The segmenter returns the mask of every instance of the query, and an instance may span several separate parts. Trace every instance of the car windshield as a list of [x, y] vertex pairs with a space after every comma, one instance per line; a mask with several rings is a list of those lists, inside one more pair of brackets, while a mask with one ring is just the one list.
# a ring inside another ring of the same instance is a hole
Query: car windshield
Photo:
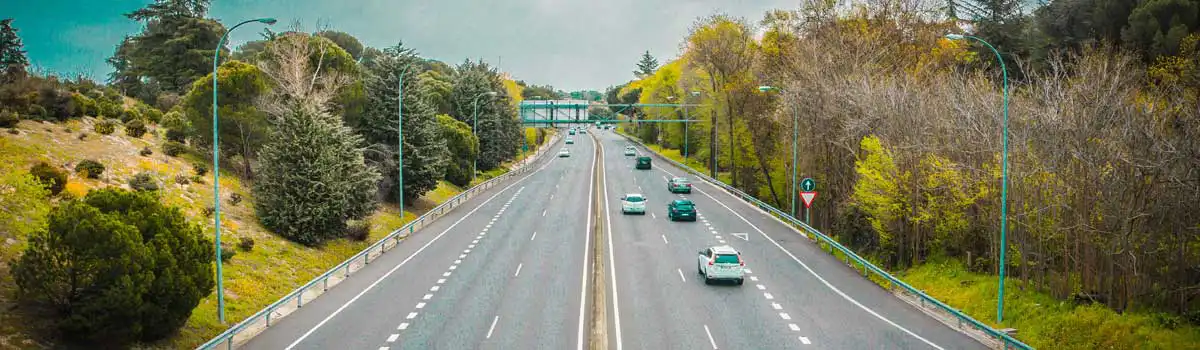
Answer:
[[728, 254], [718, 254], [715, 259], [715, 263], [735, 264], [739, 263], [738, 255]]
[[642, 202], [646, 200], [643, 197], [639, 196], [627, 196], [626, 199], [626, 201], [631, 202]]

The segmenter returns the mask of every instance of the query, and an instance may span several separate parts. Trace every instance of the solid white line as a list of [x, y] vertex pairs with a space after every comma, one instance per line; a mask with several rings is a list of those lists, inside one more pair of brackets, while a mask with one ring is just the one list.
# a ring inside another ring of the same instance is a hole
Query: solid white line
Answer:
[[[606, 181], [603, 181], [605, 210], [606, 216], [606, 232], [608, 243], [609, 267], [611, 274], [611, 280], [612, 300], [614, 316], [616, 347], [617, 350], [621, 350], [623, 346], [619, 310], [616, 273], [614, 253], [612, 228], [610, 211], [606, 208], [609, 208], [609, 194]], [[601, 144], [601, 155], [603, 158], [605, 150]], [[604, 175], [607, 176], [607, 171], [602, 169]], [[580, 350], [582, 350], [582, 341], [580, 344]]]
[[416, 312], [412, 312], [407, 315], [406, 319], [413, 319], [419, 314]]
[[486, 338], [490, 339], [491, 336], [498, 321], [499, 316], [495, 316], [495, 317], [492, 324], [491, 325], [487, 334]]
[[404, 330], [408, 328], [409, 324], [410, 323], [401, 323], [398, 327], [397, 329], [400, 330]]
[[392, 334], [387, 338], [387, 342], [395, 342], [395, 341], [399, 336], [399, 334]]
[[421, 302], [416, 305], [417, 310], [418, 309], [422, 309], [426, 304], [427, 303]]
[[678, 271], [681, 278], [681, 281], [686, 282], [686, 280], [683, 273], [682, 273], [681, 269], [678, 269], [677, 267], [677, 273]]
[[661, 235], [662, 238], [665, 244], [669, 244], [668, 240], [666, 239], [665, 235]]
[[514, 277], [520, 276], [519, 275], [519, 274], [523, 265], [523, 263], [522, 263], [520, 264], [519, 264], [514, 275]]
[[534, 240], [535, 236], [536, 237], [537, 232], [535, 231], [531, 237], [530, 241], [531, 239], [531, 241]]
[[[577, 350], [583, 350], [585, 341], [584, 333], [585, 325], [585, 314], [589, 268], [590, 247], [593, 222], [592, 207], [593, 193], [596, 191], [588, 190], [588, 204], [589, 209], [585, 237], [585, 242], [583, 254], [583, 262], [581, 274], [581, 288], [578, 325], [577, 334]], [[592, 154], [592, 160], [589, 172], [589, 177], [588, 189], [595, 183], [596, 164], [603, 160], [603, 153], [598, 159], [594, 151]], [[598, 145], [594, 137], [592, 139], [594, 145]], [[602, 153], [603, 149], [601, 146], [600, 150]], [[603, 171], [603, 167], [599, 170]]]
[[883, 316], [854, 299], [829, 282], [821, 276], [759, 228], [744, 217], [705, 191], [697, 189], [696, 190], [713, 200], [739, 218], [750, 226], [796, 262], [828, 288], [846, 300], [877, 318], [927, 344], [939, 350], [944, 350], [944, 348], [898, 324]]
[[706, 324], [705, 323], [704, 328], [706, 333], [714, 350], [718, 348], [713, 337]]
[[798, 331], [801, 329], [795, 324], [793, 323], [788, 325], [791, 330], [794, 331]]
[[811, 343], [811, 342], [808, 337], [800, 336], [799, 339], [802, 343], [806, 345], [810, 345]]
[[365, 288], [360, 292], [341, 306], [286, 347], [285, 350], [290, 350], [301, 342], [354, 302], [371, 290], [381, 282], [446, 234], [464, 220], [469, 217], [504, 192], [540, 171], [542, 169], [538, 169], [504, 188], [493, 195], [460, 218], [424, 245]]
[[791, 320], [791, 318], [789, 314], [784, 312], [780, 312], [779, 315], [782, 319], [787, 320]]

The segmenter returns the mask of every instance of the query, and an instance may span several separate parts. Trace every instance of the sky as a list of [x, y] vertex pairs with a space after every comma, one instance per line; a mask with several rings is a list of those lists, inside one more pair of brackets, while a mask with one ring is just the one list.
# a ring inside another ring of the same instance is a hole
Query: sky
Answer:
[[[771, 0], [470, 0], [213, 0], [208, 15], [228, 25], [252, 18], [273, 17], [280, 19], [272, 28], [280, 32], [297, 23], [303, 31], [313, 32], [319, 24], [354, 35], [367, 46], [386, 47], [401, 41], [425, 57], [441, 60], [453, 65], [468, 59], [481, 59], [530, 84], [549, 84], [560, 90], [599, 90], [629, 81], [641, 53], [648, 50], [663, 64], [680, 55], [680, 45], [696, 18], [722, 12], [757, 23], [769, 9], [794, 9], [799, 1]], [[45, 71], [72, 75], [80, 73], [103, 80], [113, 69], [105, 62], [123, 36], [137, 34], [141, 24], [124, 18], [123, 14], [144, 6], [149, 0], [0, 0], [0, 17], [13, 18], [33, 66]], [[229, 36], [233, 46], [259, 38], [260, 24], [246, 24]]]

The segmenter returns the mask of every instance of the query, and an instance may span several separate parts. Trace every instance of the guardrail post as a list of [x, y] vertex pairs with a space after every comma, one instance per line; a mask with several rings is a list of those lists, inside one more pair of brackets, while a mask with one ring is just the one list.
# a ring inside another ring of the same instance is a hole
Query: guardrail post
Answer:
[[344, 278], [348, 278], [349, 272], [349, 264], [346, 264], [345, 267], [344, 274]]
[[227, 350], [232, 350], [232, 346], [234, 341], [233, 337], [230, 337], [227, 342]]
[[274, 311], [273, 310], [269, 310], [266, 315], [265, 318], [267, 327], [270, 327], [271, 315], [272, 315]]
[[364, 254], [364, 260], [363, 265], [369, 264], [368, 258], [369, 254], [369, 252], [366, 253], [368, 254]]
[[323, 281], [323, 291], [327, 291], [328, 289], [328, 277], [326, 277]]
[[297, 308], [301, 308], [302, 306], [302, 302], [304, 290], [302, 289], [297, 295]]

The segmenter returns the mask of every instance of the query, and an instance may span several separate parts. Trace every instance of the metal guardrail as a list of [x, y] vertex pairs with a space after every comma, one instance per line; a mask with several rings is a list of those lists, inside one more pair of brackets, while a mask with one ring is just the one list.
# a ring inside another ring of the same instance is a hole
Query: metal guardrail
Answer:
[[388, 250], [395, 247], [404, 239], [415, 231], [426, 226], [476, 195], [493, 187], [505, 180], [531, 171], [532, 167], [561, 136], [555, 135], [521, 163], [517, 168], [472, 187], [438, 205], [416, 219], [393, 231], [383, 238], [303, 285], [266, 307], [236, 324], [197, 348], [199, 350], [215, 349], [222, 345], [227, 349], [232, 349], [240, 343], [246, 341], [272, 325], [272, 321], [277, 320], [302, 307], [305, 301], [314, 299], [375, 260]]
[[[893, 290], [898, 286], [907, 292], [918, 297], [923, 308], [930, 304], [957, 319], [960, 328], [965, 324], [985, 333], [1001, 343], [1005, 349], [1015, 348], [1029, 350], [1034, 348], [1000, 331], [978, 321], [973, 318], [906, 283], [868, 261], [823, 233], [786, 213], [740, 190], [695, 170], [690, 167], [655, 152], [649, 152], [660, 159], [666, 161], [750, 203], [799, 228], [812, 234], [828, 245], [831, 253], [835, 249], [841, 252], [848, 259], [852, 259], [862, 267], [864, 276], [869, 272], [888, 281]], [[623, 133], [616, 133], [647, 149], [646, 145], [639, 140]]]

